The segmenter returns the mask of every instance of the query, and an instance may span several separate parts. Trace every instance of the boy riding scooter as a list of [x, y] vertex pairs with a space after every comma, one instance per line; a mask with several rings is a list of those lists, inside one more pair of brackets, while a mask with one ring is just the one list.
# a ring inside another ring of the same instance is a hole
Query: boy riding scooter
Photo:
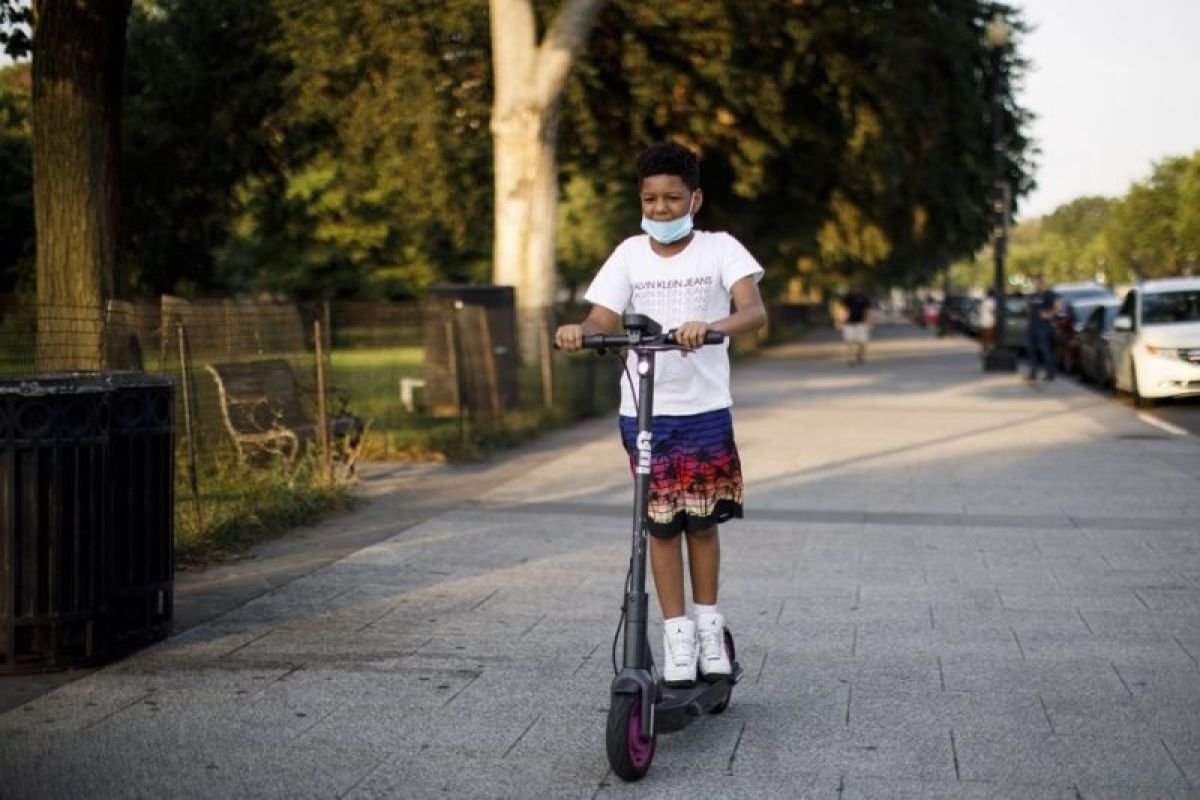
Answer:
[[[730, 680], [734, 675], [723, 616], [717, 607], [720, 557], [718, 524], [743, 516], [741, 469], [733, 434], [727, 341], [702, 346], [715, 338], [752, 332], [767, 322], [757, 284], [764, 271], [746, 249], [729, 234], [693, 230], [693, 218], [703, 204], [697, 156], [676, 143], [653, 145], [638, 158], [637, 169], [645, 234], [622, 241], [602, 267], [585, 296], [593, 305], [583, 323], [559, 327], [554, 344], [571, 352], [617, 332], [626, 313], [648, 318], [674, 333], [670, 346], [660, 347], [655, 359], [643, 360], [632, 348], [627, 355], [629, 374], [653, 364], [653, 415], [649, 431], [638, 430], [639, 399], [631, 380], [622, 383], [620, 430], [634, 473], [648, 474], [645, 520], [650, 561], [663, 621], [663, 683], [669, 687], [691, 687], [698, 681]], [[686, 614], [682, 544], [688, 547], [693, 616]], [[653, 721], [643, 719], [639, 724], [653, 733]], [[634, 331], [635, 340], [650, 330]], [[621, 777], [641, 777], [637, 770]]]

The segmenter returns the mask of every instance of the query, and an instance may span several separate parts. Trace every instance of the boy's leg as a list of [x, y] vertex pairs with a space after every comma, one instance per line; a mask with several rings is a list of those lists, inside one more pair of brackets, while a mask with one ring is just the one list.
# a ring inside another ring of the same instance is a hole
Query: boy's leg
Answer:
[[702, 605], [716, 605], [718, 597], [720, 556], [719, 535], [717, 525], [706, 529], [688, 532], [686, 536], [689, 556], [689, 567], [692, 589], [692, 598], [694, 603]]
[[697, 675], [697, 642], [695, 622], [686, 617], [684, 591], [681, 534], [669, 539], [649, 537], [651, 567], [664, 623], [662, 676], [665, 684], [672, 686], [689, 686], [695, 682]]
[[678, 535], [669, 539], [664, 539], [653, 536], [648, 537], [651, 568], [661, 611], [664, 620], [684, 616], [686, 611], [683, 577], [683, 564], [681, 543], [682, 535]]
[[720, 549], [717, 525], [706, 529], [687, 533], [690, 570], [696, 615], [696, 627], [699, 649], [698, 672], [707, 679], [714, 680], [728, 677], [733, 670], [725, 648], [723, 632], [725, 625], [725, 618], [716, 608], [719, 584]]

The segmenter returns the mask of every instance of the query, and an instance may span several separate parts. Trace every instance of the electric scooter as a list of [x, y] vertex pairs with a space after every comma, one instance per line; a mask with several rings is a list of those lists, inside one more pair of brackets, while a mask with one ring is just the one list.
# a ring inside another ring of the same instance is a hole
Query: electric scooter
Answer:
[[[744, 673], [735, 656], [734, 640], [727, 627], [723, 632], [724, 644], [732, 669], [730, 677], [709, 681], [700, 676], [691, 688], [667, 687], [656, 670], [648, 639], [648, 596], [646, 591], [647, 519], [650, 479], [655, 359], [657, 352], [686, 349], [674, 341], [673, 331], [663, 332], [660, 325], [645, 315], [627, 314], [622, 318], [626, 333], [584, 336], [583, 347], [602, 353], [610, 349], [634, 352], [639, 385], [637, 414], [638, 420], [637, 457], [635, 466], [631, 556], [622, 607], [622, 619], [613, 642], [614, 678], [611, 685], [611, 700], [607, 719], [606, 748], [612, 771], [625, 781], [636, 781], [647, 773], [655, 752], [657, 734], [677, 731], [707, 714], [720, 714], [729, 706], [733, 687]], [[619, 671], [616, 664], [617, 643], [623, 631], [624, 637], [623, 661]], [[707, 333], [705, 344], [721, 344], [726, 336], [716, 331]], [[626, 370], [626, 379], [633, 380]]]

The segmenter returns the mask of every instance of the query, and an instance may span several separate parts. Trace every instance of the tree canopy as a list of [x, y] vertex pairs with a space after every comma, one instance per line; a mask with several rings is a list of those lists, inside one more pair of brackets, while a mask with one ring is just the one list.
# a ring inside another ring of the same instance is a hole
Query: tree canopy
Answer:
[[[489, 130], [493, 82], [487, 0], [391, 0], [346, 4], [275, 0], [247, 5], [233, 0], [138, 0], [130, 18], [126, 57], [123, 143], [125, 284], [133, 290], [187, 292], [280, 292], [295, 296], [413, 297], [434, 281], [486, 281], [491, 274], [493, 147]], [[706, 201], [698, 226], [735, 232], [767, 266], [774, 282], [800, 276], [819, 288], [849, 278], [912, 283], [975, 251], [987, 238], [993, 169], [990, 118], [994, 75], [982, 31], [995, 6], [981, 0], [935, 0], [917, 5], [870, 0], [854, 3], [726, 0], [700, 4], [657, 4], [612, 0], [597, 15], [583, 55], [568, 78], [559, 121], [557, 263], [564, 285], [582, 286], [618, 239], [636, 231], [638, 215], [632, 165], [637, 151], [655, 140], [674, 138], [700, 150]], [[1015, 94], [1025, 67], [1019, 49], [1023, 24], [1017, 11], [1000, 5], [1018, 34], [1003, 55], [1002, 118], [1006, 174], [1018, 200], [1033, 185], [1028, 115]], [[562, 0], [534, 2], [539, 29], [544, 32]], [[0, 159], [19, 161], [20, 133]], [[14, 272], [17, 257], [5, 251], [0, 269]], [[20, 5], [1, 1], [10, 16]]]

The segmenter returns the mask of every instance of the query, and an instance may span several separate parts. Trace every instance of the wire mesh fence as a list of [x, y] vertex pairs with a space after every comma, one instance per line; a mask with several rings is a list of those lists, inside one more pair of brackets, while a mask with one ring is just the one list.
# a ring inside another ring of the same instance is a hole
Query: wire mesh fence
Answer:
[[[579, 321], [587, 313], [584, 307], [517, 310], [512, 288], [488, 286], [436, 286], [421, 301], [285, 303], [228, 299], [159, 298], [110, 300], [100, 308], [44, 305], [0, 295], [0, 378], [80, 370], [130, 370], [165, 375], [175, 382], [177, 529], [195, 537], [246, 514], [258, 516], [261, 498], [280, 493], [282, 505], [296, 505], [290, 493], [298, 484], [329, 485], [331, 474], [347, 472], [358, 459], [430, 459], [472, 457], [528, 437], [547, 427], [612, 410], [617, 404], [620, 360], [570, 356], [552, 350], [551, 335], [557, 321]], [[771, 308], [775, 330], [804, 327], [811, 309]]]
[[[548, 342], [555, 316], [574, 320], [577, 310], [539, 310], [519, 318], [509, 287], [434, 287], [423, 302], [276, 303], [224, 299], [192, 300], [169, 296], [108, 301], [102, 308], [40, 305], [0, 296], [0, 377], [20, 377], [67, 371], [130, 370], [166, 375], [175, 382], [178, 526], [198, 534], [217, 523], [272, 475], [293, 485], [302, 470], [317, 480], [362, 458], [435, 458], [470, 456], [572, 418], [597, 413], [616, 404], [616, 372], [610, 364], [553, 353]], [[534, 331], [540, 344], [532, 359], [521, 359], [517, 331], [522, 325]]]

